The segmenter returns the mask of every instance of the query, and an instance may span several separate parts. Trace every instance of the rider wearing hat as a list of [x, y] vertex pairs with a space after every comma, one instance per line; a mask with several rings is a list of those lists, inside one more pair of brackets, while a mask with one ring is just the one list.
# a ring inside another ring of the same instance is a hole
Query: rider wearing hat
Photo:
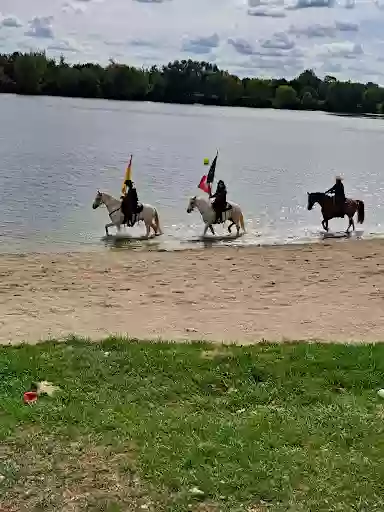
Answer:
[[126, 193], [122, 199], [121, 210], [124, 215], [124, 219], [123, 223], [130, 227], [133, 226], [132, 217], [137, 212], [138, 208], [138, 197], [136, 188], [131, 180], [126, 180], [124, 184], [128, 187]]
[[212, 206], [216, 214], [215, 224], [222, 220], [222, 215], [226, 208], [227, 204], [227, 190], [225, 184], [223, 180], [219, 180], [217, 186], [215, 194], [209, 196], [214, 199]]
[[344, 188], [344, 186], [342, 182], [342, 177], [338, 176], [337, 175], [335, 184], [328, 190], [324, 193], [328, 194], [333, 193], [334, 197], [335, 205], [340, 215], [344, 215], [345, 204], [346, 198]]

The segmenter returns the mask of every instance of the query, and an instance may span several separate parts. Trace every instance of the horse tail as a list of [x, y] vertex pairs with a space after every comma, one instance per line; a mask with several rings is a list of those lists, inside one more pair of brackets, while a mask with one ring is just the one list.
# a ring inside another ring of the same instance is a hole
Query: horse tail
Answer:
[[357, 204], [358, 223], [363, 225], [365, 218], [365, 205], [363, 201], [362, 200], [359, 200], [358, 199]]
[[242, 212], [240, 212], [240, 225], [244, 233], [245, 233], [245, 226], [244, 217]]
[[156, 208], [154, 208], [154, 217], [158, 232], [160, 233], [158, 234], [162, 234], [162, 232], [160, 224], [159, 216]]

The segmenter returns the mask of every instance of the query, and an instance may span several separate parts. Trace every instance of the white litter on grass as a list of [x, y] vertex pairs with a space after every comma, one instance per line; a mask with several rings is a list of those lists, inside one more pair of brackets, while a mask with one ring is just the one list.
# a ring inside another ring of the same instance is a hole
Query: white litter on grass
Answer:
[[381, 398], [384, 398], [384, 389], [379, 389], [377, 393]]
[[59, 392], [60, 388], [47, 381], [37, 382], [37, 391], [38, 395], [40, 395], [45, 394], [49, 396], [53, 396], [55, 392]]
[[192, 495], [197, 496], [202, 496], [206, 493], [200, 489], [196, 487], [194, 487], [189, 491]]

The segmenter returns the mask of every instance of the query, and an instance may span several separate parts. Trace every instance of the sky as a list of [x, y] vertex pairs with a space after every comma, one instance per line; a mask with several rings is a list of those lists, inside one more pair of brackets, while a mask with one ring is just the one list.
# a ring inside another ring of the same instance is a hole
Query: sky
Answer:
[[52, 57], [64, 56], [68, 62], [90, 61], [105, 64], [111, 59], [131, 65], [148, 67], [154, 64], [160, 65], [178, 59], [188, 59], [209, 61], [240, 76], [281, 77], [291, 78], [310, 67], [320, 76], [331, 75], [339, 78], [384, 84], [384, 0], [105, 0], [0, 0], [0, 52], [44, 50]]

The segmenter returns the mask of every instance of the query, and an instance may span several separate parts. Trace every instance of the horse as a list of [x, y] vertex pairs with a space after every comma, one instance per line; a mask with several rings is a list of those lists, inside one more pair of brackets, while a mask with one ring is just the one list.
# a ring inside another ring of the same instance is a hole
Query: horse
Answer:
[[329, 229], [328, 224], [329, 220], [335, 218], [343, 218], [346, 214], [349, 219], [349, 224], [345, 234], [350, 234], [350, 229], [352, 226], [353, 232], [355, 229], [354, 216], [357, 211], [357, 221], [359, 224], [363, 224], [365, 217], [365, 206], [363, 201], [361, 200], [346, 199], [345, 203], [344, 212], [342, 215], [337, 209], [334, 198], [327, 195], [327, 194], [320, 192], [316, 192], [314, 193], [307, 193], [308, 197], [308, 210], [312, 210], [313, 206], [317, 203], [320, 205], [323, 217], [322, 224], [324, 230], [328, 232]]
[[[213, 235], [216, 235], [212, 224], [215, 224], [216, 214], [209, 199], [193, 196], [189, 201], [187, 213], [191, 213], [196, 208], [200, 213], [205, 224], [203, 235], [204, 238], [209, 228]], [[231, 223], [228, 227], [228, 232], [231, 233], [231, 229], [235, 224], [237, 231], [237, 237], [240, 233], [240, 228], [245, 232], [244, 218], [240, 206], [234, 203], [228, 203], [228, 207], [222, 214], [223, 223], [230, 221]]]
[[[121, 201], [108, 194], [98, 191], [92, 206], [96, 210], [100, 205], [105, 204], [112, 222], [105, 225], [106, 236], [109, 236], [108, 228], [115, 226], [119, 232], [124, 220], [124, 216], [121, 210]], [[158, 213], [156, 209], [152, 206], [147, 204], [143, 204], [141, 211], [136, 214], [136, 222], [144, 221], [146, 228], [146, 237], [149, 239], [151, 227], [156, 235], [162, 235]]]

